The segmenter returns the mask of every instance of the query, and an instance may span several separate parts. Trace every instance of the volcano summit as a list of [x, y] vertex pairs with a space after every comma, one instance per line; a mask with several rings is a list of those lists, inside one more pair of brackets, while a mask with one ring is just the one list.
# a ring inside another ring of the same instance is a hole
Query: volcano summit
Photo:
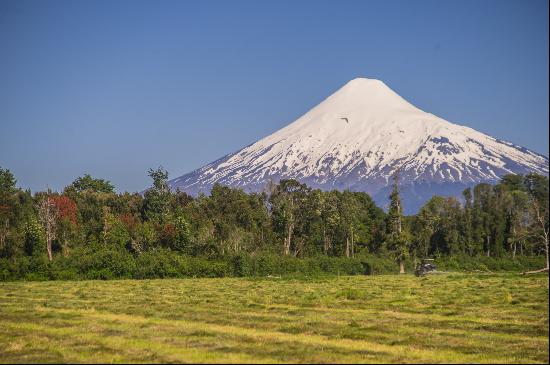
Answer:
[[391, 176], [399, 169], [402, 198], [407, 213], [413, 213], [434, 194], [458, 196], [464, 188], [483, 182], [494, 182], [507, 173], [525, 174], [531, 172], [548, 175], [549, 167], [548, 158], [524, 148], [489, 136], [470, 128], [454, 124], [417, 108], [401, 97], [380, 80], [358, 78], [349, 82], [294, 122], [272, 134], [236, 152], [227, 155], [201, 168], [170, 181], [170, 186], [195, 195], [201, 192], [208, 193], [213, 184], [218, 183], [251, 191], [261, 191], [268, 181], [293, 178], [315, 188], [360, 191], [368, 192], [380, 206], [386, 205]]

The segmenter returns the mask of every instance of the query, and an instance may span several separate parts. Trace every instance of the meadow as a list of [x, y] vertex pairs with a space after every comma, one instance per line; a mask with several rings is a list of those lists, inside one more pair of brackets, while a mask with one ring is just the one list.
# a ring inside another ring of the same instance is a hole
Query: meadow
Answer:
[[313, 278], [212, 278], [190, 279], [88, 281], [0, 282], [0, 363], [46, 362], [309, 362], [320, 363], [343, 362], [415, 362], [432, 363], [461, 362], [544, 363], [549, 361], [548, 275], [521, 276], [516, 273], [450, 273], [419, 278], [409, 275], [350, 276]]

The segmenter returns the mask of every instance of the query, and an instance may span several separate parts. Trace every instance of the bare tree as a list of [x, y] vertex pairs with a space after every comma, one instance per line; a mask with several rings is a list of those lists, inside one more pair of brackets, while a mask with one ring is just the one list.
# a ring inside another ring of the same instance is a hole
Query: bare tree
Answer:
[[52, 249], [52, 242], [56, 237], [56, 231], [59, 215], [58, 210], [53, 200], [50, 196], [50, 192], [48, 192], [43, 198], [40, 202], [38, 208], [38, 213], [39, 219], [44, 229], [46, 241], [49, 262], [53, 260]]
[[533, 217], [533, 229], [529, 235], [543, 243], [543, 249], [545, 253], [546, 259], [546, 267], [542, 269], [523, 273], [523, 274], [527, 274], [540, 272], [549, 271], [550, 267], [549, 262], [549, 215], [548, 206], [545, 206], [539, 202], [535, 199], [533, 199], [530, 204]]
[[548, 212], [548, 207], [545, 207], [535, 200], [532, 204], [532, 208], [534, 212], [535, 219], [535, 223], [537, 227], [535, 235], [542, 241], [544, 245], [543, 247], [545, 252], [546, 258], [546, 270], [550, 269], [549, 268], [549, 235]]
[[284, 255], [290, 255], [290, 250], [292, 239], [292, 234], [294, 230], [295, 225], [294, 206], [294, 199], [291, 195], [288, 200], [289, 204], [289, 209], [284, 211], [283, 215], [286, 219], [287, 222], [286, 227], [286, 235], [284, 238], [284, 248], [283, 246]]

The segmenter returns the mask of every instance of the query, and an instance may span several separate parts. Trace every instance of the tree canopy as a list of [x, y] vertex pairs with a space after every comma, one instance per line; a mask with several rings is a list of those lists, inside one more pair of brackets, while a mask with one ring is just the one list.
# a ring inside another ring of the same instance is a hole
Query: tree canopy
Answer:
[[394, 178], [388, 213], [377, 207], [369, 195], [362, 192], [313, 189], [295, 180], [283, 180], [268, 185], [263, 193], [247, 193], [242, 190], [215, 184], [208, 195], [192, 197], [183, 192], [169, 190], [168, 173], [162, 168], [148, 170], [153, 186], [142, 194], [115, 193], [114, 186], [108, 181], [85, 175], [76, 179], [60, 193], [48, 191], [33, 193], [17, 188], [15, 178], [9, 170], [0, 168], [0, 259], [17, 260], [27, 257], [71, 262], [84, 250], [93, 250], [98, 254], [117, 253], [137, 257], [161, 250], [168, 252], [208, 258], [231, 257], [241, 255], [275, 255], [300, 258], [323, 256], [330, 257], [355, 258], [366, 254], [393, 258], [404, 272], [404, 261], [418, 258], [447, 256], [473, 257], [477, 256], [506, 257], [548, 255], [548, 178], [540, 175], [506, 175], [495, 185], [483, 183], [464, 190], [462, 197], [433, 197], [414, 216], [404, 216], [400, 198], [398, 177]]

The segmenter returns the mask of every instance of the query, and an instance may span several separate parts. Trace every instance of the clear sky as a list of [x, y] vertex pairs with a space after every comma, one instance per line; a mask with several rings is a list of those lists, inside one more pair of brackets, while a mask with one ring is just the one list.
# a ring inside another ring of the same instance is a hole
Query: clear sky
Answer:
[[548, 156], [549, 96], [548, 0], [402, 1], [128, 1], [20, 1], [0, 0], [0, 166], [14, 171], [20, 187], [33, 189], [61, 189], [85, 172], [112, 181], [119, 191], [138, 191], [148, 186], [147, 168], [163, 165], [174, 178], [245, 146], [290, 123], [355, 76], [381, 79], [399, 94], [422, 109], [454, 122], [523, 146]]

